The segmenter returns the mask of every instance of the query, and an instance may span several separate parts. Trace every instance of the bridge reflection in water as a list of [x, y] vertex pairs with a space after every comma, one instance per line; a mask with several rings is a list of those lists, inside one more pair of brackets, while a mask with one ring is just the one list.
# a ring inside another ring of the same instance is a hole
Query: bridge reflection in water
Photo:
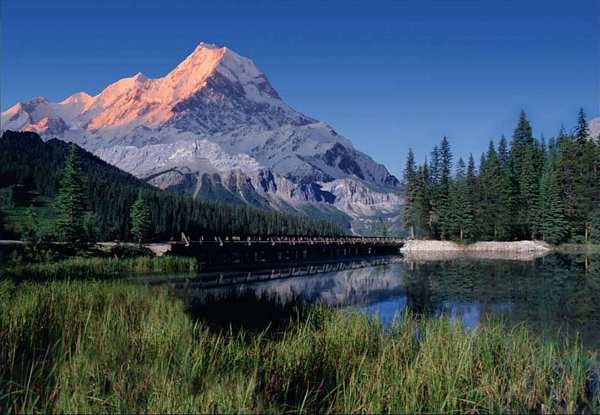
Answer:
[[191, 241], [183, 235], [181, 242], [171, 242], [170, 252], [176, 255], [191, 256], [197, 257], [201, 270], [230, 270], [238, 268], [249, 269], [255, 267], [264, 268], [272, 265], [277, 266], [333, 259], [337, 260], [347, 258], [376, 257], [390, 255], [398, 255], [401, 248], [404, 244], [404, 240], [395, 238], [373, 237], [308, 238], [304, 237], [293, 238], [283, 237], [260, 239], [247, 239], [233, 238]]
[[166, 283], [184, 300], [195, 317], [207, 320], [213, 318], [222, 322], [225, 328], [232, 321], [238, 321], [242, 325], [250, 318], [259, 330], [269, 325], [273, 319], [283, 322], [287, 321], [297, 304], [321, 302], [337, 306], [355, 306], [369, 315], [377, 314], [384, 325], [389, 325], [397, 314], [407, 309], [416, 314], [435, 315], [445, 314], [452, 318], [461, 318], [467, 327], [476, 327], [482, 320], [498, 319], [510, 327], [525, 323], [537, 335], [562, 340], [579, 336], [585, 349], [600, 354], [600, 303], [595, 299], [600, 298], [600, 255], [567, 255], [554, 253], [531, 261], [464, 258], [450, 260], [412, 261], [402, 256], [394, 256], [325, 262], [265, 270], [214, 272], [196, 274], [148, 277], [144, 283]]

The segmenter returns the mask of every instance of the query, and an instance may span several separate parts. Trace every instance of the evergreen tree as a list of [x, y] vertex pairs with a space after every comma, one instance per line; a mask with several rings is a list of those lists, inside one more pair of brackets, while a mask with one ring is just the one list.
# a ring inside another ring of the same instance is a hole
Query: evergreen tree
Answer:
[[581, 145], [585, 144], [588, 140], [589, 134], [589, 129], [584, 110], [580, 108], [577, 119], [577, 126], [575, 130], [575, 138], [577, 142]]
[[451, 210], [449, 198], [451, 181], [452, 158], [453, 158], [450, 145], [448, 139], [444, 136], [440, 144], [439, 188], [437, 194], [436, 209], [437, 207], [437, 214], [440, 226], [440, 235], [442, 239], [449, 239], [452, 227], [451, 222]]
[[[479, 181], [476, 170], [474, 158], [472, 154], [470, 154], [467, 164], [465, 187], [465, 191], [466, 199], [471, 209], [473, 217], [473, 227], [475, 227], [475, 220], [479, 212]], [[478, 239], [480, 233], [474, 228], [471, 235], [471, 239]]]
[[416, 165], [414, 155], [412, 148], [409, 148], [405, 165], [405, 168], [403, 174], [403, 181], [402, 183], [404, 192], [407, 192], [410, 184], [414, 182], [416, 174]]
[[551, 137], [548, 143], [547, 153], [549, 157], [553, 158], [551, 159], [556, 159], [558, 148], [557, 140], [553, 137]]
[[429, 163], [429, 169], [428, 167], [429, 176], [429, 180], [432, 185], [437, 185], [440, 181], [440, 154], [439, 149], [437, 145], [435, 145], [431, 153], [431, 159]]
[[384, 238], [389, 236], [389, 225], [386, 220], [382, 218], [379, 221], [376, 232], [376, 236], [380, 237], [384, 237]]
[[449, 197], [450, 174], [452, 163], [452, 155], [449, 142], [444, 136], [439, 146], [436, 145], [431, 153], [431, 159], [429, 165], [429, 187], [428, 185], [430, 206], [429, 223], [430, 233], [432, 237], [446, 239], [449, 232]]
[[574, 223], [579, 222], [578, 217], [576, 186], [578, 179], [577, 153], [574, 139], [570, 136], [566, 134], [565, 130], [561, 128], [559, 135], [559, 148], [556, 160], [556, 166], [558, 182], [562, 198], [564, 202], [565, 213], [568, 221], [571, 227], [571, 233], [575, 234], [578, 227]]
[[533, 142], [533, 133], [531, 125], [524, 111], [521, 111], [517, 126], [513, 132], [510, 154], [512, 161], [514, 171], [517, 178], [519, 178], [521, 174], [521, 167], [523, 162], [525, 150], [526, 147]]
[[[477, 174], [475, 164], [475, 162], [472, 154], [470, 154], [469, 157], [467, 167], [466, 178], [468, 186], [472, 189], [472, 192], [474, 192], [476, 186], [477, 178]], [[476, 200], [472, 199], [470, 201], [471, 203], [476, 202], [474, 201]]]
[[431, 200], [430, 185], [429, 170], [426, 162], [417, 168], [414, 193], [414, 212], [416, 235], [421, 235], [429, 237], [433, 237], [431, 227]]
[[508, 161], [509, 155], [508, 143], [506, 138], [503, 134], [500, 141], [499, 140], [498, 151], [498, 160], [499, 164], [500, 172], [503, 173], [505, 168]]
[[40, 238], [40, 225], [37, 213], [31, 206], [26, 210], [22, 228], [21, 237], [24, 241], [33, 242], [37, 242]]
[[135, 240], [141, 245], [150, 235], [152, 227], [151, 213], [144, 200], [142, 192], [140, 191], [137, 198], [132, 206], [130, 216], [132, 225], [131, 228], [131, 232]]
[[440, 156], [439, 147], [435, 145], [430, 155], [431, 158], [429, 162], [428, 173], [428, 188], [430, 208], [428, 222], [430, 236], [436, 239], [441, 236], [440, 226], [440, 219], [439, 215], [440, 211], [440, 181], [441, 177], [440, 170]]
[[588, 145], [590, 149], [589, 151], [590, 155], [589, 155], [592, 160], [592, 165], [590, 173], [589, 182], [591, 190], [592, 203], [596, 210], [599, 205], [600, 207], [600, 140], [590, 140]]
[[444, 136], [441, 141], [439, 149], [440, 163], [440, 172], [439, 170], [440, 178], [440, 184], [446, 186], [449, 184], [451, 171], [452, 167], [452, 161], [453, 157], [451, 149], [450, 144], [446, 136]]
[[514, 202], [517, 191], [513, 173], [511, 160], [508, 158], [501, 173], [500, 182], [500, 192], [498, 196], [497, 215], [496, 222], [497, 238], [500, 240], [512, 240], [514, 235], [513, 226], [514, 217], [516, 216]]
[[556, 178], [556, 173], [554, 167], [554, 161], [548, 157], [540, 183], [539, 202], [540, 220], [539, 229], [543, 240], [555, 244], [565, 241], [569, 234], [569, 227], [563, 208], [560, 191]]
[[487, 152], [485, 157], [482, 157], [483, 163], [480, 168], [480, 181], [481, 187], [479, 207], [478, 227], [481, 233], [482, 239], [498, 239], [498, 204], [501, 191], [501, 180], [498, 156], [493, 141], [490, 141]]
[[461, 182], [466, 180], [466, 166], [464, 161], [462, 157], [459, 157], [459, 159], [456, 166], [456, 170], [455, 179], [457, 182]]
[[85, 235], [86, 240], [91, 241], [98, 241], [98, 216], [91, 212], [85, 212], [83, 220], [83, 224]]
[[77, 147], [73, 144], [71, 144], [69, 155], [66, 162], [55, 205], [56, 217], [56, 233], [59, 239], [72, 244], [83, 240], [85, 236], [83, 221], [83, 217], [86, 202], [82, 178], [78, 161]]
[[450, 237], [462, 241], [467, 240], [472, 238], [473, 224], [473, 212], [468, 199], [467, 188], [467, 181], [464, 161], [460, 158], [457, 165], [455, 180], [450, 183], [449, 199], [450, 219]]
[[416, 236], [416, 232], [415, 228], [418, 221], [417, 215], [417, 211], [415, 203], [417, 187], [416, 186], [416, 169], [414, 155], [411, 147], [409, 149], [403, 176], [403, 187], [405, 194], [405, 204], [403, 214], [404, 226], [409, 232], [410, 236], [413, 240]]
[[557, 168], [559, 185], [565, 206], [565, 212], [571, 228], [571, 233], [575, 240], [589, 241], [592, 222], [592, 213], [595, 207], [595, 187], [598, 181], [597, 168], [596, 145], [587, 138], [589, 134], [584, 112], [580, 110], [578, 117], [578, 125], [575, 130], [575, 137], [567, 136], [562, 129], [561, 132], [557, 161]]
[[[544, 134], [542, 133], [540, 137], [539, 144], [539, 149], [541, 153], [541, 154], [545, 155], [547, 150], [546, 141]], [[542, 165], [542, 169], [543, 171], [543, 167]]]
[[583, 224], [583, 235], [586, 242], [590, 240], [590, 234], [592, 226], [592, 212], [597, 205], [595, 204], [596, 188], [598, 184], [597, 151], [595, 142], [589, 138], [589, 129], [584, 110], [581, 108], [578, 114], [577, 126], [575, 133], [575, 139], [577, 147], [579, 174], [580, 179], [578, 182], [578, 208]]
[[539, 169], [538, 171], [536, 148], [534, 145], [529, 145], [525, 148], [524, 157], [521, 164], [520, 187], [520, 201], [523, 214], [522, 215], [525, 236], [529, 238], [534, 239], [538, 231], [537, 226], [539, 222], [538, 198], [539, 194]]
[[514, 198], [514, 206], [518, 208], [514, 212], [514, 229], [518, 238], [531, 238], [535, 236], [536, 230], [535, 226], [538, 222], [538, 205], [539, 179], [543, 162], [542, 152], [534, 138], [531, 125], [524, 111], [522, 111], [519, 118], [518, 124], [513, 133], [510, 155], [511, 168], [516, 191]]

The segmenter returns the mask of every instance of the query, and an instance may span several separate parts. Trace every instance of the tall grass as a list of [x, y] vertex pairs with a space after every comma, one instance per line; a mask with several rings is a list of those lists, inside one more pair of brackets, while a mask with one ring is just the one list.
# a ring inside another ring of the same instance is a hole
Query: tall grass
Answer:
[[24, 283], [19, 285], [6, 281], [0, 284], [0, 412], [266, 412], [431, 412], [568, 412], [600, 410], [600, 400], [596, 396], [593, 408], [586, 398], [586, 372], [590, 364], [577, 344], [557, 345], [540, 341], [522, 328], [508, 331], [493, 323], [471, 332], [445, 319], [421, 319], [407, 314], [386, 333], [378, 322], [356, 313], [317, 308], [306, 318], [293, 322], [291, 328], [278, 336], [227, 331], [212, 331], [187, 316], [183, 304], [165, 289], [130, 285], [123, 282], [60, 281], [43, 284]]
[[100, 279], [113, 277], [118, 274], [127, 273], [181, 272], [198, 272], [197, 260], [192, 257], [168, 256], [155, 257], [149, 256], [141, 256], [132, 258], [107, 258], [93, 257], [89, 258], [81, 257], [75, 257], [54, 262], [42, 263], [33, 263], [15, 266], [8, 269], [7, 273], [17, 278], [31, 280], [79, 279], [88, 278]]

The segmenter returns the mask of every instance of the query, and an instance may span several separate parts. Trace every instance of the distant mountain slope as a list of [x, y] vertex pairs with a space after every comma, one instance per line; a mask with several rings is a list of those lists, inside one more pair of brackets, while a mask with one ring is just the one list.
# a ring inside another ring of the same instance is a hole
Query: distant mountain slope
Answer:
[[[153, 215], [154, 232], [158, 239], [167, 240], [173, 237], [178, 238], [182, 232], [195, 237], [261, 235], [325, 235], [342, 233], [346, 223], [335, 224], [255, 209], [244, 205], [229, 205], [222, 203], [195, 201], [188, 197], [183, 197], [155, 188], [144, 181], [109, 164], [81, 148], [79, 152], [80, 165], [86, 185], [89, 208], [97, 217], [98, 239], [105, 240], [116, 238], [125, 239], [129, 237], [130, 208], [139, 191], [143, 192]], [[35, 133], [5, 131], [0, 140], [0, 189], [19, 184], [51, 198], [56, 195], [62, 171], [70, 145], [54, 138], [45, 142]]]
[[[296, 111], [287, 105], [252, 61], [228, 49], [202, 43], [173, 70], [162, 78], [150, 79], [139, 73], [111, 84], [95, 97], [82, 92], [55, 104], [40, 97], [17, 104], [1, 114], [2, 128], [37, 132], [47, 139], [54, 137], [75, 142], [109, 162], [159, 187], [198, 197], [229, 200], [289, 212], [305, 213], [311, 211], [326, 215], [340, 215], [340, 211], [356, 219], [375, 219], [392, 211], [399, 212], [402, 201], [398, 181], [386, 168], [352, 146], [351, 142], [329, 126]], [[334, 181], [337, 194], [327, 190]]]

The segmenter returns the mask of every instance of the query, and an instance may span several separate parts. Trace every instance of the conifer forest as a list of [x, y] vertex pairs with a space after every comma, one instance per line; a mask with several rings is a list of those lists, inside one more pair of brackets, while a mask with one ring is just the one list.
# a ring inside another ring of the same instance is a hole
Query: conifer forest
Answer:
[[576, 127], [570, 132], [562, 128], [556, 137], [548, 139], [534, 137], [531, 123], [523, 111], [510, 140], [503, 136], [497, 143], [490, 141], [488, 149], [476, 162], [472, 153], [467, 159], [454, 157], [449, 140], [445, 137], [434, 147], [428, 160], [418, 165], [411, 149], [407, 157], [403, 181], [406, 198], [403, 222], [411, 238], [467, 241], [496, 240], [502, 241], [540, 239], [555, 244], [566, 242], [584, 243], [593, 241], [600, 242], [600, 140], [590, 136], [585, 114], [580, 110]]

